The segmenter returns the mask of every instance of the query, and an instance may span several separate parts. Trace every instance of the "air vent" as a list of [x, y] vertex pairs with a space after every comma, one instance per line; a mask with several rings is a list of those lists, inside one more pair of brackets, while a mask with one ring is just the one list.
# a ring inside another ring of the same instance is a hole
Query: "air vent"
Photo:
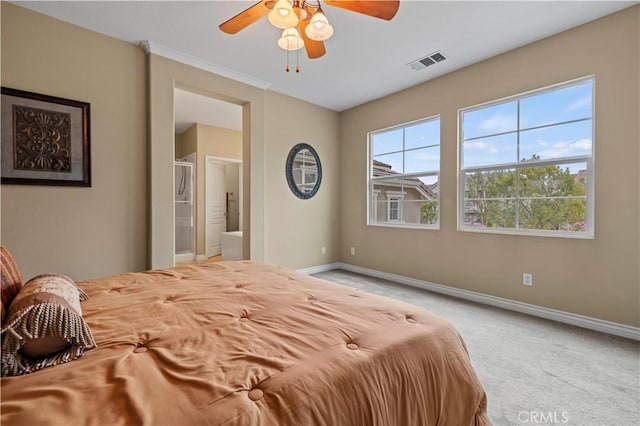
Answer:
[[427, 67], [443, 61], [448, 58], [440, 51], [436, 51], [420, 59], [414, 61], [408, 64], [413, 70], [419, 70], [423, 69]]

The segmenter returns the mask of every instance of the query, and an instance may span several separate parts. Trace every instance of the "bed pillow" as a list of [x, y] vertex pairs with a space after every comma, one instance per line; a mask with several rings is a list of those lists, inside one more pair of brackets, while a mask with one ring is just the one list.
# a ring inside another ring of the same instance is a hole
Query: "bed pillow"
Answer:
[[27, 374], [43, 368], [71, 361], [83, 355], [84, 352], [96, 346], [92, 333], [82, 317], [81, 300], [86, 300], [87, 296], [81, 289], [77, 288], [71, 278], [57, 274], [44, 274], [33, 278], [24, 285], [9, 307], [6, 323], [2, 328], [2, 376], [9, 376]]
[[24, 283], [24, 279], [12, 255], [9, 250], [2, 246], [0, 246], [1, 274], [1, 295], [0, 318], [1, 324], [4, 325], [5, 317], [9, 309], [11, 303], [22, 287]]

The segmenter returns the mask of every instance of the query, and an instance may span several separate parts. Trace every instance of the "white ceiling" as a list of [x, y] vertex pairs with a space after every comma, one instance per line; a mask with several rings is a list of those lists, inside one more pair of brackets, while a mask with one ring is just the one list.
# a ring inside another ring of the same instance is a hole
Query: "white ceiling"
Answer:
[[174, 96], [175, 133], [181, 134], [196, 123], [200, 123], [229, 129], [237, 131], [242, 131], [242, 107], [234, 104], [179, 89], [174, 89]]
[[[155, 44], [223, 70], [242, 79], [256, 81], [264, 87], [337, 111], [341, 111], [415, 85], [496, 55], [571, 28], [640, 2], [637, 1], [429, 1], [401, 0], [398, 13], [392, 21], [385, 21], [326, 5], [324, 11], [336, 30], [334, 36], [325, 43], [327, 54], [322, 58], [311, 60], [300, 50], [300, 73], [285, 72], [286, 52], [275, 45], [280, 32], [264, 18], [234, 35], [224, 34], [217, 26], [256, 2], [252, 1], [82, 1], [78, 2], [32, 1], [14, 3], [80, 26], [136, 44], [147, 40]], [[407, 64], [439, 49], [449, 58], [445, 61], [419, 71], [412, 70]], [[295, 68], [295, 53], [289, 58]]]

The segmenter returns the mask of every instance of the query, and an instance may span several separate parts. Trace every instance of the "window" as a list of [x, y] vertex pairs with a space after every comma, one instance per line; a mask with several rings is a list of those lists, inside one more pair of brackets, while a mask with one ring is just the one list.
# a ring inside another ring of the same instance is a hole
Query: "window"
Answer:
[[369, 225], [437, 228], [439, 223], [439, 196], [440, 142], [440, 118], [435, 117], [369, 133], [369, 182], [368, 189], [369, 208], [368, 221]]
[[403, 200], [403, 194], [396, 191], [387, 191], [387, 217], [389, 222], [399, 222], [401, 215], [401, 203]]
[[509, 99], [466, 109], [460, 111], [460, 191], [459, 229], [466, 230], [559, 236], [593, 237], [593, 114], [594, 78], [585, 78]]

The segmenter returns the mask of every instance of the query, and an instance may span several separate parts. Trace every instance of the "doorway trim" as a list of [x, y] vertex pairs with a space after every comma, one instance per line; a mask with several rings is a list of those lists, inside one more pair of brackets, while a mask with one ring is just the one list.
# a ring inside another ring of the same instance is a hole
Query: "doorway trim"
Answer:
[[224, 157], [205, 155], [205, 170], [204, 189], [205, 195], [204, 199], [205, 213], [204, 221], [205, 251], [205, 258], [207, 255], [207, 249], [209, 246], [209, 234], [208, 230], [209, 222], [209, 209], [207, 208], [210, 195], [208, 186], [209, 166], [210, 160], [217, 162], [239, 164], [239, 192], [236, 197], [238, 201], [239, 215], [239, 223], [240, 231], [242, 231], [243, 209], [243, 181], [242, 176], [243, 170], [242, 166], [243, 160]]

